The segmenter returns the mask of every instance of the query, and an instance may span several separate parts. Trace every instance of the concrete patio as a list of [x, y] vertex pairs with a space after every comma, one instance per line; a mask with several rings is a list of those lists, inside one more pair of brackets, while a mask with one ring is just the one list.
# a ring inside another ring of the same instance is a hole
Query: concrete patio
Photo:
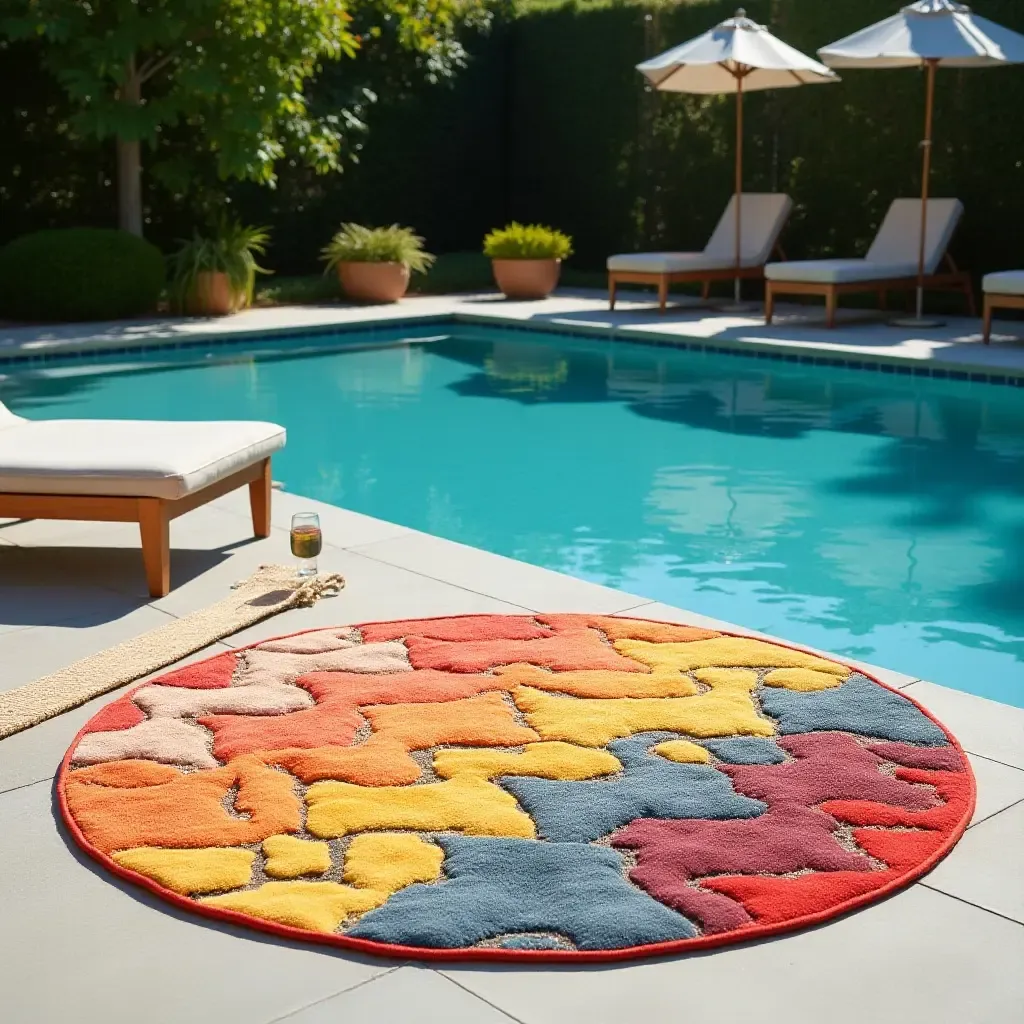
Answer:
[[[52, 777], [79, 726], [114, 694], [0, 742], [0, 919], [0, 969], [3, 1020], [23, 1024], [73, 1019], [81, 1023], [320, 1024], [341, 1020], [540, 1024], [694, 1019], [716, 1024], [755, 1020], [788, 1024], [922, 1022], [933, 1024], [1000, 1024], [1021, 1018], [1024, 991], [1024, 711], [878, 668], [879, 677], [913, 695], [945, 721], [969, 752], [980, 790], [973, 825], [949, 858], [918, 883], [886, 900], [822, 926], [785, 937], [699, 954], [600, 968], [573, 968], [403, 964], [293, 944], [190, 916], [101, 872], [73, 846], [54, 815]], [[238, 493], [181, 518], [172, 527], [174, 591], [154, 602], [146, 596], [134, 528], [128, 525], [0, 521], [0, 659], [3, 688], [11, 688], [216, 600], [260, 563], [288, 561], [287, 525], [295, 510], [319, 510], [327, 540], [321, 568], [344, 573], [349, 586], [311, 609], [288, 612], [226, 641], [231, 646], [319, 625], [474, 612], [589, 611], [698, 623], [709, 619], [289, 494], [276, 495], [273, 535], [265, 541], [251, 541], [246, 500]]]
[[681, 295], [662, 317], [647, 295], [623, 292], [614, 312], [608, 310], [607, 297], [602, 291], [562, 289], [546, 301], [513, 303], [496, 294], [410, 297], [394, 305], [360, 306], [340, 304], [252, 309], [228, 318], [198, 319], [163, 317], [142, 321], [13, 327], [0, 325], [0, 375], [16, 360], [98, 352], [137, 351], [151, 347], [213, 344], [216, 340], [278, 337], [303, 333], [331, 334], [331, 329], [344, 330], [451, 321], [585, 334], [622, 341], [691, 346], [783, 359], [793, 362], [823, 362], [902, 373], [931, 374], [977, 380], [1024, 381], [1024, 323], [996, 321], [991, 345], [982, 344], [981, 323], [977, 318], [947, 317], [942, 326], [924, 331], [890, 325], [888, 314], [859, 309], [842, 309], [837, 329], [825, 329], [823, 308], [811, 305], [780, 305], [774, 326], [765, 327], [761, 306], [752, 302], [749, 312], [729, 314]]

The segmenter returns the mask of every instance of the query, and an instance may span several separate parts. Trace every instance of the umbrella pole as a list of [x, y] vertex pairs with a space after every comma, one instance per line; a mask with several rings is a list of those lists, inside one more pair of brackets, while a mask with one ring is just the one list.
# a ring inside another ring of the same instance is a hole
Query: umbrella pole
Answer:
[[743, 73], [739, 71], [736, 75], [737, 88], [736, 99], [737, 104], [736, 109], [735, 184], [736, 200], [735, 235], [735, 247], [734, 251], [736, 275], [734, 281], [734, 301], [738, 306], [741, 301], [741, 280], [740, 276], [741, 262], [742, 229], [743, 147]]
[[932, 145], [934, 96], [937, 61], [927, 60], [927, 87], [924, 138], [922, 142], [923, 156], [922, 179], [922, 203], [918, 261], [918, 280], [916, 300], [916, 316], [918, 320], [923, 319], [923, 310], [927, 221]]

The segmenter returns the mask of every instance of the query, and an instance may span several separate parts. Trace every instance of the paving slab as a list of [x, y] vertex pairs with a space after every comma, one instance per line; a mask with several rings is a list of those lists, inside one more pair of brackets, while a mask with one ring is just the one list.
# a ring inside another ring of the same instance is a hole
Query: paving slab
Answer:
[[382, 973], [394, 964], [284, 942], [190, 916], [96, 869], [59, 831], [51, 808], [51, 783], [44, 782], [0, 795], [0, 860], [4, 865], [3, 912], [0, 916], [0, 961], [3, 977], [3, 1018], [15, 1024], [73, 1020], [81, 1024], [215, 1024], [264, 1024]]
[[144, 605], [118, 614], [114, 613], [107, 621], [97, 622], [94, 618], [70, 619], [52, 625], [21, 628], [5, 634], [2, 650], [3, 671], [0, 675], [0, 692], [23, 685], [84, 658], [100, 652], [148, 631], [171, 623], [172, 617], [152, 607]]
[[972, 754], [968, 754], [977, 785], [977, 798], [975, 811], [972, 818], [971, 827], [1017, 803], [1024, 800], [1024, 770], [1019, 769]]
[[366, 983], [280, 1019], [279, 1024], [339, 1024], [344, 1021], [390, 1024], [407, 1021], [419, 1024], [508, 1024], [515, 1020], [432, 969], [404, 966], [377, 977]]
[[925, 681], [917, 681], [904, 690], [933, 712], [954, 734], [966, 751], [1024, 770], [1024, 708], [1018, 708]]
[[624, 1021], [705, 1021], [717, 1024], [822, 1024], [918, 1024], [1003, 1024], [1018, 1019], [1024, 1000], [1024, 927], [918, 884], [886, 900], [828, 924], [781, 938], [682, 957], [601, 968], [576, 968], [481, 966], [445, 967], [442, 972], [525, 1024], [563, 1024], [582, 1020], [591, 1024], [620, 1024]]
[[607, 588], [555, 572], [427, 534], [412, 532], [405, 536], [358, 547], [355, 551], [376, 561], [413, 570], [426, 576], [536, 611], [586, 611], [609, 614], [642, 604], [643, 598]]
[[1024, 803], [1018, 803], [971, 828], [946, 859], [939, 864], [924, 880], [928, 886], [1024, 924]]
[[[273, 495], [271, 521], [273, 528], [285, 531], [289, 530], [291, 517], [296, 513], [313, 512], [319, 515], [324, 542], [339, 548], [349, 548], [392, 538], [413, 532], [407, 527], [277, 489]], [[232, 493], [210, 504], [215, 508], [249, 519], [250, 515], [247, 490], [243, 489]]]

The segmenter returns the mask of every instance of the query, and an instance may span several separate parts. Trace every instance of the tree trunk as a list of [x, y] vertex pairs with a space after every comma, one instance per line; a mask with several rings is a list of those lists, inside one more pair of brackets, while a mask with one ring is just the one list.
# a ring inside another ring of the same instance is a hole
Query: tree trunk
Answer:
[[[140, 143], [138, 139], [128, 139], [118, 136], [117, 141], [117, 176], [119, 229], [139, 236], [143, 235], [143, 213], [142, 208]], [[127, 63], [125, 83], [121, 91], [121, 101], [137, 106], [141, 104], [141, 80], [137, 73], [134, 56]]]

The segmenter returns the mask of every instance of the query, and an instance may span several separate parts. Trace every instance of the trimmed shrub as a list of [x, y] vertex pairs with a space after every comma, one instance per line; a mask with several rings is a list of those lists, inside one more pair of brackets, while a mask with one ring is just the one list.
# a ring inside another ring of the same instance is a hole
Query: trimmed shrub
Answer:
[[164, 283], [165, 269], [163, 256], [155, 246], [130, 233], [106, 229], [77, 228], [42, 231], [17, 238], [0, 250], [0, 316], [24, 320], [59, 321], [114, 319], [154, 312]]
[[571, 239], [561, 231], [542, 225], [534, 224], [524, 225], [514, 221], [502, 229], [495, 229], [484, 238], [483, 247], [485, 256], [494, 259], [567, 259], [572, 253]]

